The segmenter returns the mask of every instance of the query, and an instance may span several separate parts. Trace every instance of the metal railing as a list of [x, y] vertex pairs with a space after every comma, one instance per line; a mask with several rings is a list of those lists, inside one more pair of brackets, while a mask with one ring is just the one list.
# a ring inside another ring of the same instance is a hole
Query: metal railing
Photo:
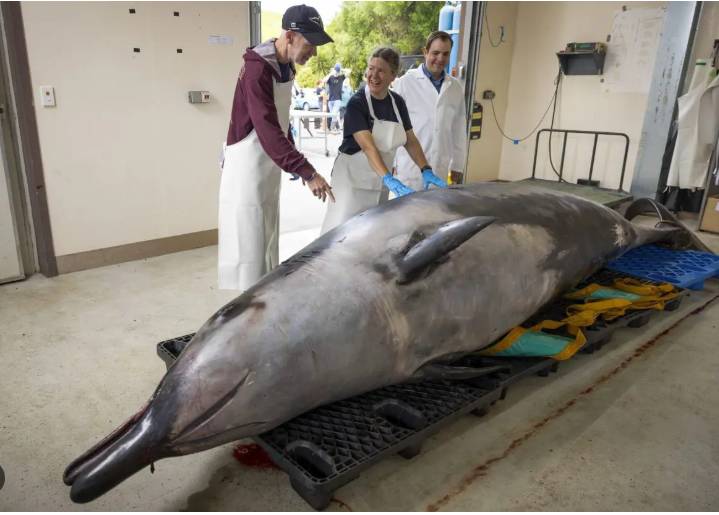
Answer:
[[[625, 139], [625, 146], [622, 166], [619, 186], [616, 191], [623, 192], [623, 183], [625, 175], [629, 144], [630, 140], [628, 135], [624, 133], [612, 132], [575, 130], [557, 129], [542, 129], [537, 132], [535, 144], [532, 173], [532, 177], [534, 180], [536, 169], [538, 148], [541, 134], [544, 132], [564, 133], [559, 171], [558, 173], [560, 183], [563, 179], [563, 170], [568, 133], [594, 135], [594, 139], [588, 179], [585, 181], [591, 185], [597, 145], [599, 136], [610, 136], [621, 137]], [[598, 184], [598, 181], [593, 181]]]

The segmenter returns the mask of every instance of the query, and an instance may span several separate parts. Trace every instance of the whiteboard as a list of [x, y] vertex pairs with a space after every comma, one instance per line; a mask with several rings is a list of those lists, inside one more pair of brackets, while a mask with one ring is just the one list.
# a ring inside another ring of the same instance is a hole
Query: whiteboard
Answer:
[[612, 93], [639, 93], [648, 94], [653, 72], [654, 65], [665, 16], [665, 8], [638, 8], [625, 11], [620, 11], [615, 14], [610, 40], [607, 44], [607, 55], [605, 61], [603, 83], [605, 92]]

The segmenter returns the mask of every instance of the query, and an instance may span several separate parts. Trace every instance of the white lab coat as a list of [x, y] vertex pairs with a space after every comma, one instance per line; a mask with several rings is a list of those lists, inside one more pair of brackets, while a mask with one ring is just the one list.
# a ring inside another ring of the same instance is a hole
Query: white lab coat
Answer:
[[[467, 148], [466, 111], [463, 87], [457, 79], [446, 74], [439, 93], [420, 67], [411, 70], [393, 83], [393, 90], [402, 96], [407, 106], [413, 129], [420, 143], [430, 165], [437, 176], [446, 180], [448, 171], [452, 170], [463, 172], [465, 167]], [[398, 178], [406, 185], [416, 190], [423, 189], [423, 184], [420, 171], [404, 148], [400, 148], [397, 153], [396, 162]]]
[[675, 186], [681, 188], [704, 188], [712, 150], [719, 131], [719, 76], [712, 79], [713, 69], [707, 64], [697, 64], [687, 93], [678, 99], [678, 133], [666, 186]]

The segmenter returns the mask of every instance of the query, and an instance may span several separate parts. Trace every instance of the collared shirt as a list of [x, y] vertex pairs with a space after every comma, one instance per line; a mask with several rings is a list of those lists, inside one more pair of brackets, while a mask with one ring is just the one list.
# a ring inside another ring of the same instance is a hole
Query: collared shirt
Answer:
[[445, 71], [443, 70], [441, 75], [439, 79], [434, 79], [432, 74], [428, 71], [424, 63], [421, 65], [423, 72], [434, 86], [439, 94], [442, 84], [445, 78]]

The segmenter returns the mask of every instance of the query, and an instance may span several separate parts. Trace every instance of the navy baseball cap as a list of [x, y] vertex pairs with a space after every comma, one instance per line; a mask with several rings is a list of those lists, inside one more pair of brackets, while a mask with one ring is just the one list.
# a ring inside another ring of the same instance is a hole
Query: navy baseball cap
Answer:
[[282, 20], [282, 29], [286, 30], [290, 30], [301, 33], [312, 45], [320, 46], [334, 41], [324, 30], [323, 22], [317, 10], [312, 7], [303, 4], [290, 7], [284, 14]]

